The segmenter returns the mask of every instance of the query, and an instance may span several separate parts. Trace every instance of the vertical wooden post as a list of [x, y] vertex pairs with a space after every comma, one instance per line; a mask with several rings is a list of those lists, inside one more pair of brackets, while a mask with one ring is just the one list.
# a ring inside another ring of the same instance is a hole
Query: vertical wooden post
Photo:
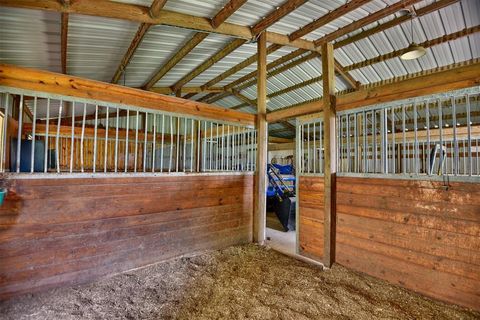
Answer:
[[333, 46], [330, 42], [322, 46], [322, 62], [323, 84], [323, 102], [324, 124], [324, 151], [325, 155], [324, 168], [324, 257], [323, 262], [326, 267], [331, 267], [335, 259], [335, 247], [336, 215], [335, 200], [336, 192], [336, 133], [336, 112], [335, 89], [335, 76]]
[[268, 137], [266, 117], [266, 57], [266, 35], [264, 31], [259, 37], [257, 44], [257, 52], [258, 56], [257, 65], [258, 72], [257, 79], [257, 141], [257, 159], [255, 183], [255, 205], [253, 231], [254, 241], [261, 244], [265, 241], [266, 213], [266, 167], [267, 157]]

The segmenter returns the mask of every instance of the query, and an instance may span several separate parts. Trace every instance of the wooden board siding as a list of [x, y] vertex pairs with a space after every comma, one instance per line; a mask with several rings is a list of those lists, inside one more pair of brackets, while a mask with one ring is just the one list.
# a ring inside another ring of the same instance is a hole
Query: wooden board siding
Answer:
[[320, 260], [323, 258], [324, 244], [324, 226], [323, 222], [324, 216], [323, 206], [324, 198], [324, 182], [323, 177], [311, 176], [299, 176], [299, 193], [298, 197], [299, 205], [299, 237], [300, 253], [313, 259]]
[[0, 299], [28, 292], [38, 291], [48, 288], [91, 281], [97, 278], [153, 263], [172, 257], [199, 250], [217, 248], [251, 241], [252, 233], [253, 198], [253, 174], [240, 175], [190, 175], [184, 176], [84, 178], [46, 179], [14, 179], [5, 181], [9, 186], [9, 193], [6, 201], [0, 209]]
[[480, 310], [480, 184], [451, 182], [447, 190], [441, 182], [341, 177], [337, 177], [337, 262], [353, 269], [375, 276], [435, 298]]

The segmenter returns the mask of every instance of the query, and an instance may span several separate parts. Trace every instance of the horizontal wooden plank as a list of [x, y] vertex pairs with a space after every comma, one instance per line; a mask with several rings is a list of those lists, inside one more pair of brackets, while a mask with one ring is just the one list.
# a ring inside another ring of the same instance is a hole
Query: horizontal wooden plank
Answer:
[[337, 261], [341, 264], [361, 272], [366, 272], [371, 275], [391, 282], [438, 299], [478, 309], [478, 304], [480, 293], [480, 282], [473, 280], [438, 271], [433, 272], [429, 269], [391, 257], [387, 257], [373, 252], [338, 243], [337, 246]]
[[195, 101], [159, 94], [153, 92], [136, 89], [123, 86], [66, 75], [35, 69], [19, 67], [14, 65], [0, 64], [0, 85], [29, 90], [95, 100], [144, 108], [147, 110], [152, 110], [170, 112], [183, 115], [188, 115], [217, 120], [241, 123], [243, 124], [254, 125], [255, 121], [255, 115], [234, 110], [215, 106]]

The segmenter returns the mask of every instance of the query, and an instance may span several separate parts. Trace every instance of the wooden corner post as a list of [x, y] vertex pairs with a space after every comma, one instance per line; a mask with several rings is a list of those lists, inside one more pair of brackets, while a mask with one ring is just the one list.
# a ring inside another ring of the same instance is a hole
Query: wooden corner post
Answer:
[[258, 60], [257, 61], [257, 121], [256, 125], [257, 129], [257, 155], [255, 193], [255, 204], [253, 230], [254, 241], [258, 243], [263, 244], [265, 240], [266, 216], [266, 170], [267, 156], [268, 138], [266, 116], [266, 62], [266, 33], [262, 32], [258, 38], [257, 47]]
[[324, 154], [325, 158], [324, 165], [324, 257], [323, 262], [326, 267], [331, 267], [335, 259], [335, 244], [336, 222], [335, 193], [336, 195], [336, 144], [336, 111], [335, 88], [335, 75], [333, 46], [330, 42], [322, 46], [322, 62], [323, 84], [323, 102], [324, 124]]

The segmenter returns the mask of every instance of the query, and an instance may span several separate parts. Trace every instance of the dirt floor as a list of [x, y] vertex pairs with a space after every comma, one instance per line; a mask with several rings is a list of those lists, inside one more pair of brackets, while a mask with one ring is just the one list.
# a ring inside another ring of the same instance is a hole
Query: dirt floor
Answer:
[[340, 266], [327, 270], [295, 260], [269, 249], [252, 245], [231, 247], [220, 251], [207, 252], [196, 256], [180, 258], [122, 274], [87, 285], [53, 290], [39, 294], [30, 295], [0, 303], [0, 319], [219, 319], [411, 319], [480, 319], [480, 314], [457, 307], [436, 302], [376, 279], [350, 271]]

